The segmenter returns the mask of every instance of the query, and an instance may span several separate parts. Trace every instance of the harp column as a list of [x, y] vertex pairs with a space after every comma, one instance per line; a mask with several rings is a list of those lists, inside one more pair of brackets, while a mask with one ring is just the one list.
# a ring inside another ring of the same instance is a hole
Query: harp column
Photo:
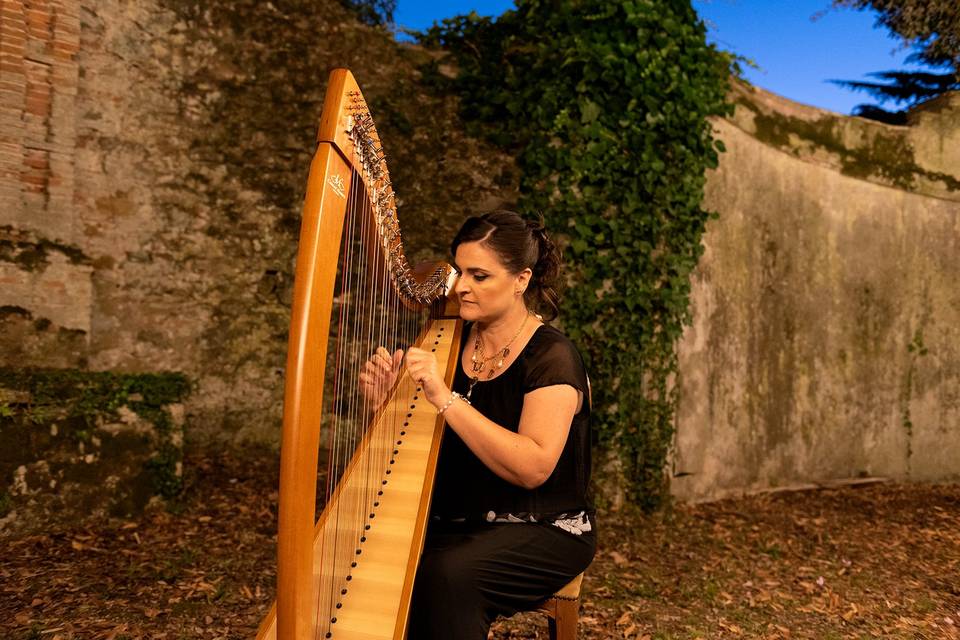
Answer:
[[284, 411], [281, 451], [277, 594], [277, 637], [293, 640], [314, 640], [317, 624], [315, 609], [316, 596], [312, 568], [315, 525], [316, 481], [326, 359], [316, 354], [326, 354], [332, 308], [332, 296], [318, 295], [318, 291], [331, 291], [335, 285], [337, 262], [327, 257], [338, 255], [344, 220], [344, 203], [350, 188], [351, 168], [330, 143], [321, 142], [312, 162], [304, 206], [296, 267], [293, 308], [285, 374]]

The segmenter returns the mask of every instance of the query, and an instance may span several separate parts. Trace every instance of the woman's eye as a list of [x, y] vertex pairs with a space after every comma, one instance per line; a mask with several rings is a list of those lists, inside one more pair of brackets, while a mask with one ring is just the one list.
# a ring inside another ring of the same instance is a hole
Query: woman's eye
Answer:
[[474, 279], [478, 281], [482, 281], [486, 279], [488, 276], [484, 274], [476, 274], [475, 276], [474, 274]]

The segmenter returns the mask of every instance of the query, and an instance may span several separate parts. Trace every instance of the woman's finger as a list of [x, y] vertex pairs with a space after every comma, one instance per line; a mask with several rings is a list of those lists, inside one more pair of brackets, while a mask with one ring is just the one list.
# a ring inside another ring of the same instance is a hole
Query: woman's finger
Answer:
[[406, 358], [407, 367], [411, 372], [415, 370], [421, 373], [423, 373], [435, 365], [435, 359], [432, 354], [416, 348], [411, 348], [407, 351]]
[[373, 357], [379, 364], [383, 364], [388, 365], [391, 363], [391, 358], [390, 354], [386, 349], [382, 347], [378, 347]]
[[409, 367], [415, 364], [421, 363], [428, 358], [432, 358], [432, 355], [420, 349], [413, 347], [407, 350], [406, 360]]

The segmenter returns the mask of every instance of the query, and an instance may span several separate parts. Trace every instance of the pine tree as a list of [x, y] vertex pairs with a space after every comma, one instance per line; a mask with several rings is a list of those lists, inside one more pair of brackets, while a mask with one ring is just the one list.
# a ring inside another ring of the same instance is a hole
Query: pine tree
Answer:
[[955, 0], [834, 0], [834, 6], [876, 11], [878, 16], [876, 25], [885, 27], [915, 50], [906, 62], [924, 64], [936, 70], [943, 69], [943, 73], [904, 71], [886, 71], [867, 74], [881, 80], [877, 82], [830, 80], [836, 84], [867, 93], [882, 103], [891, 102], [904, 107], [898, 111], [890, 111], [877, 105], [861, 104], [854, 108], [854, 114], [895, 124], [905, 123], [907, 109], [952, 90], [960, 90], [960, 3]]

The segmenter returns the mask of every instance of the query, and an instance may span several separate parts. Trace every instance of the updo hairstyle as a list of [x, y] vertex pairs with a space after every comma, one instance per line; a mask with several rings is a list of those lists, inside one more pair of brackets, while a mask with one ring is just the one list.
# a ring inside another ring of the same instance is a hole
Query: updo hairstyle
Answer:
[[451, 243], [451, 254], [455, 257], [459, 245], [470, 242], [481, 242], [494, 251], [510, 273], [517, 274], [527, 268], [532, 269], [532, 277], [524, 295], [527, 306], [541, 313], [549, 320], [557, 317], [559, 300], [558, 290], [563, 259], [559, 250], [546, 234], [542, 216], [535, 221], [525, 219], [515, 212], [504, 210], [498, 210], [478, 216], [471, 217], [466, 220]]

